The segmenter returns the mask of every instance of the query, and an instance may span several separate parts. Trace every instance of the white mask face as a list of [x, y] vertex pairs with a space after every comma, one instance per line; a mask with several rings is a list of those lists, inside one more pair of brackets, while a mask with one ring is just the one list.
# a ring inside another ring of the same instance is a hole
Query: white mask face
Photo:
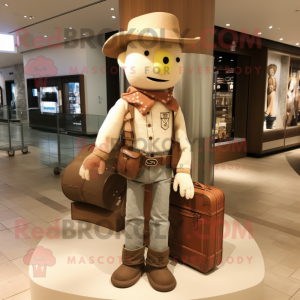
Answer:
[[176, 43], [164, 43], [158, 42], [154, 45], [146, 47], [146, 43], [140, 43], [136, 41], [128, 43], [127, 51], [121, 54], [118, 59], [119, 65], [125, 70], [126, 76], [130, 84], [131, 85], [137, 88], [151, 90], [164, 90], [174, 86], [181, 78], [183, 74], [183, 67], [181, 46]]

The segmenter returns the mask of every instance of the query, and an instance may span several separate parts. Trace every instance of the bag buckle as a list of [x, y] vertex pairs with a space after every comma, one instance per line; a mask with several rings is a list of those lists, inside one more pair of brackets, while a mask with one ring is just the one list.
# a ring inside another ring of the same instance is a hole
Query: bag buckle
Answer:
[[157, 159], [153, 158], [147, 158], [145, 162], [145, 165], [150, 167], [157, 166], [158, 164], [158, 163]]

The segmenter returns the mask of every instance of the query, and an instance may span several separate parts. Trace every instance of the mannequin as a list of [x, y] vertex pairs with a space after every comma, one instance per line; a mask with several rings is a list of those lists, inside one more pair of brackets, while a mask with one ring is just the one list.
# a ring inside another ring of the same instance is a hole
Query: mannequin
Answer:
[[296, 97], [297, 87], [297, 78], [294, 76], [290, 78], [290, 79], [288, 87], [287, 100], [287, 113], [286, 126], [290, 126], [297, 125], [297, 111], [296, 106], [298, 105], [295, 105], [297, 101]]
[[267, 99], [267, 109], [265, 113], [265, 116], [273, 116], [274, 114], [274, 106], [276, 87], [276, 80], [275, 75], [277, 70], [277, 66], [273, 64], [272, 64], [268, 66], [268, 73], [269, 77], [268, 80]]
[[[191, 148], [187, 137], [185, 123], [182, 111], [177, 102], [173, 97], [173, 88], [182, 76], [183, 63], [181, 45], [192, 45], [198, 42], [200, 38], [191, 39], [182, 38], [178, 35], [180, 31], [178, 19], [172, 14], [157, 12], [136, 17], [129, 22], [127, 31], [115, 34], [103, 45], [103, 52], [107, 57], [118, 58], [119, 66], [124, 70], [130, 86], [109, 112], [102, 126], [99, 131], [94, 152], [87, 157], [80, 170], [80, 174], [83, 179], [90, 180], [89, 170], [97, 167], [100, 175], [104, 172], [105, 161], [121, 133], [124, 118], [128, 115], [128, 109], [130, 105], [134, 106], [133, 120], [134, 128], [134, 138], [132, 151], [144, 153], [148, 156], [161, 157], [161, 165], [143, 167], [135, 180], [127, 179], [127, 194], [125, 228], [125, 243], [122, 254], [122, 265], [112, 274], [111, 281], [114, 286], [120, 288], [126, 288], [135, 284], [145, 271], [150, 284], [155, 290], [166, 292], [173, 290], [176, 286], [176, 279], [167, 267], [169, 253], [168, 240], [169, 220], [169, 200], [172, 175], [172, 170], [165, 157], [170, 155], [172, 131], [174, 123], [175, 139], [179, 142], [182, 153], [175, 174], [173, 188], [176, 192], [180, 186], [180, 196], [190, 199], [194, 197], [194, 186], [190, 175], [191, 161]], [[150, 240], [145, 267], [144, 255], [145, 247], [143, 242], [144, 222], [144, 193], [146, 184], [152, 184], [152, 205], [150, 223]]]

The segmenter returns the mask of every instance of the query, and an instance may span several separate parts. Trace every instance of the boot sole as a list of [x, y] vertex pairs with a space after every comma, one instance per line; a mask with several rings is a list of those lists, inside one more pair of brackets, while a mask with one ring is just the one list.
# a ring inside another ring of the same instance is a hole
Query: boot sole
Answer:
[[133, 286], [141, 277], [143, 273], [143, 272], [144, 271], [140, 272], [137, 276], [130, 280], [124, 281], [120, 281], [116, 280], [113, 276], [114, 274], [112, 275], [111, 280], [112, 283], [115, 287], [120, 288], [127, 288]]
[[148, 280], [151, 286], [156, 290], [160, 292], [169, 292], [175, 289], [175, 288], [177, 284], [176, 280], [171, 284], [166, 286], [162, 285], [159, 285], [154, 282], [151, 278], [149, 274], [147, 273]]

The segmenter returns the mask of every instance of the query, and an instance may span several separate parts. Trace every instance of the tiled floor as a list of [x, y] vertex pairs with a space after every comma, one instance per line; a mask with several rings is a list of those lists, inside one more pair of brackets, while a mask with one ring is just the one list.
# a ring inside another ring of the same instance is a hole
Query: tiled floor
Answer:
[[[53, 221], [70, 215], [70, 202], [63, 194], [60, 187], [61, 176], [57, 176], [53, 174], [52, 168], [45, 167], [40, 165], [41, 152], [38, 148], [30, 147], [30, 153], [22, 156], [21, 152], [16, 152], [16, 157], [8, 157], [5, 152], [0, 152], [0, 300], [4, 299], [17, 300], [31, 300], [29, 288], [28, 271], [28, 266], [24, 264], [23, 259], [29, 249], [35, 248], [39, 242], [38, 235], [34, 236], [29, 233], [34, 229], [38, 227], [45, 229], [53, 225]], [[26, 230], [27, 236], [17, 233], [23, 228], [21, 222], [28, 226]]]
[[[261, 250], [265, 260], [266, 275], [265, 280], [265, 300], [300, 299], [300, 177], [287, 161], [288, 156], [296, 166], [296, 158], [300, 158], [300, 149], [259, 159], [251, 158], [246, 158], [218, 165], [215, 169], [215, 185], [223, 189], [226, 196], [226, 213], [232, 216], [244, 224], [248, 220], [252, 221], [253, 235]], [[15, 157], [9, 158], [4, 152], [0, 152], [0, 299], [19, 300], [30, 300], [30, 295], [27, 268], [22, 259], [29, 249], [35, 248], [39, 241], [31, 236], [16, 238], [23, 225], [15, 222], [24, 219], [28, 224], [28, 230], [38, 227], [43, 229], [53, 225], [55, 220], [70, 216], [70, 201], [62, 194], [60, 184], [61, 176], [54, 175], [51, 168], [41, 166], [41, 157], [44, 151], [34, 147], [30, 147], [30, 152], [27, 156], [17, 153]]]
[[226, 213], [237, 219], [240, 223], [245, 224], [246, 220], [251, 220], [254, 238], [259, 246], [265, 260], [266, 275], [264, 300], [271, 300], [300, 299], [300, 177], [297, 173], [299, 170], [298, 166], [300, 162], [300, 149], [291, 151], [258, 159], [252, 158], [246, 158], [218, 165], [215, 168], [215, 185], [223, 189], [226, 196]]

